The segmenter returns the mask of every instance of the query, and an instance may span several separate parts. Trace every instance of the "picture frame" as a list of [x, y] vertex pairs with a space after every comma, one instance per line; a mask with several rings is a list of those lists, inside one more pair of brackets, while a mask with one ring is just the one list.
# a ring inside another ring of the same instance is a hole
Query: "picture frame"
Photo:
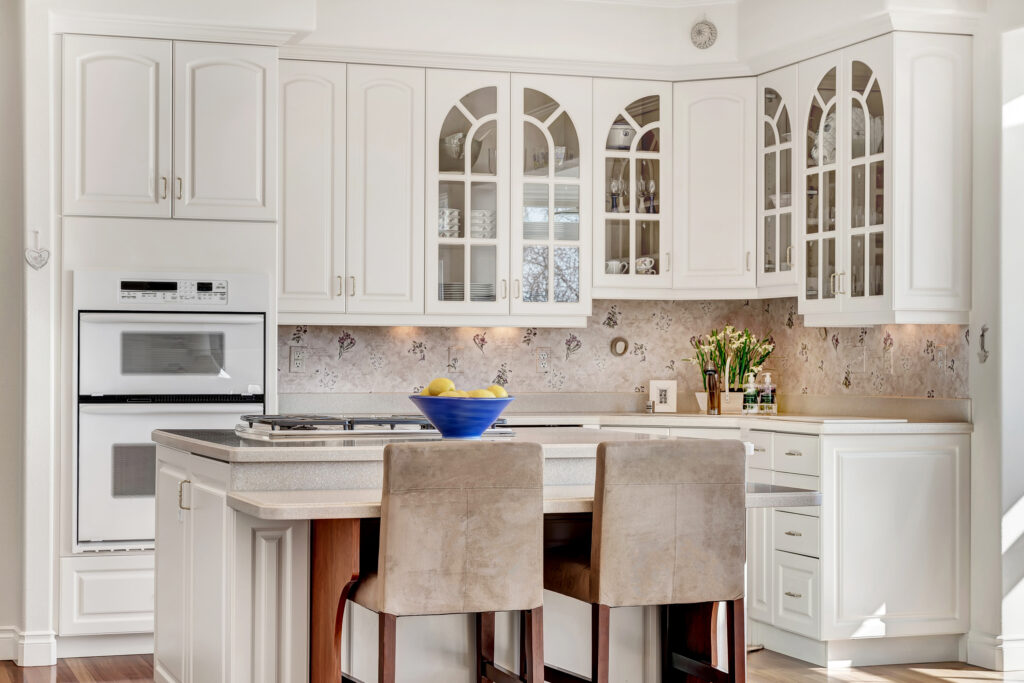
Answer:
[[649, 384], [650, 400], [653, 404], [653, 409], [655, 413], [664, 412], [672, 413], [676, 412], [677, 406], [677, 380], [651, 380]]

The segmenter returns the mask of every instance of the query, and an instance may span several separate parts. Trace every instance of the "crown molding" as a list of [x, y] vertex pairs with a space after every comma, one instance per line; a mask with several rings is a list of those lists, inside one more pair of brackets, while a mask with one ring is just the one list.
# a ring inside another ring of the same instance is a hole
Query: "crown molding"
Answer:
[[739, 0], [567, 0], [571, 2], [598, 4], [606, 4], [636, 6], [679, 9], [688, 8], [699, 8], [726, 5], [737, 5]]
[[694, 80], [748, 76], [753, 74], [746, 65], [734, 62], [687, 65], [645, 64], [626, 64], [616, 62], [501, 56], [426, 51], [399, 50], [298, 44], [281, 46], [278, 53], [282, 59], [289, 59], [387, 65], [508, 72], [669, 81]]
[[165, 20], [148, 17], [109, 14], [101, 15], [51, 9], [49, 13], [49, 27], [52, 34], [67, 33], [198, 41], [279, 46], [307, 35], [309, 31], [266, 29]]

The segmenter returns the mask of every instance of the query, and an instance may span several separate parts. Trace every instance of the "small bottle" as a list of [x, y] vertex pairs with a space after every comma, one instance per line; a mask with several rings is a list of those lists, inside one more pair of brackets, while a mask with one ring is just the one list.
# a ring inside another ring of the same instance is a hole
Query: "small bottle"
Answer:
[[719, 382], [717, 369], [713, 363], [708, 362], [704, 369], [706, 381], [707, 395], [707, 415], [719, 415], [721, 411], [721, 388]]
[[742, 414], [747, 415], [754, 415], [758, 413], [758, 402], [759, 388], [756, 383], [756, 378], [755, 373], [750, 372], [747, 377], [747, 381], [744, 385], [744, 389], [742, 409]]
[[764, 380], [760, 388], [759, 397], [759, 414], [764, 415], [777, 415], [776, 390], [776, 386], [772, 383], [770, 373], [766, 372], [764, 376]]

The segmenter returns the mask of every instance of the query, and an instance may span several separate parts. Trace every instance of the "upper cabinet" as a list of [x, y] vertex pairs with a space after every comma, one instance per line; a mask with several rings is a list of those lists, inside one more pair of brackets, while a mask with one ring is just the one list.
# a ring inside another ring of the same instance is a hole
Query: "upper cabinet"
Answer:
[[281, 61], [279, 105], [281, 182], [278, 291], [278, 312], [345, 312], [346, 115], [346, 64], [298, 61]]
[[672, 228], [672, 85], [665, 82], [597, 79], [593, 88], [594, 116], [594, 237], [593, 281], [595, 287], [620, 288], [671, 288]]
[[275, 48], [89, 36], [66, 36], [64, 42], [63, 99], [63, 214], [70, 215], [170, 217], [273, 221], [276, 217], [277, 165], [277, 54]]
[[355, 313], [424, 313], [424, 219], [425, 69], [351, 64], [347, 73], [347, 166], [348, 170], [346, 264], [348, 287], [347, 311]]
[[167, 41], [68, 35], [64, 40], [63, 117], [63, 212], [68, 215], [91, 215], [161, 217], [171, 216], [170, 185], [172, 181], [171, 144], [171, 43]]
[[707, 296], [730, 296], [729, 290], [754, 293], [756, 284], [754, 256], [756, 245], [755, 220], [756, 174], [756, 78], [738, 78], [712, 81], [699, 81], [674, 84], [674, 186], [676, 234], [673, 283], [676, 289], [695, 290]]
[[541, 315], [552, 314], [589, 315], [591, 311], [590, 282], [591, 214], [591, 157], [592, 81], [588, 78], [514, 74], [511, 79], [512, 113], [511, 147], [516, 157], [512, 164], [512, 237], [511, 241], [512, 287], [511, 313], [521, 315]]
[[757, 132], [758, 138], [757, 191], [757, 288], [762, 295], [779, 296], [794, 296], [797, 292], [797, 277], [794, 208], [797, 203], [793, 193], [797, 166], [794, 152], [796, 144], [794, 106], [797, 100], [798, 68], [794, 65], [759, 76], [757, 80]]
[[801, 202], [797, 225], [803, 241], [799, 302], [807, 325], [863, 325], [885, 323], [965, 323], [970, 309], [970, 38], [963, 36], [895, 32], [800, 64], [798, 105], [804, 132], [799, 141]]
[[431, 313], [509, 314], [510, 204], [510, 78], [508, 74], [466, 71], [430, 70], [427, 74], [427, 147], [426, 312]]
[[174, 43], [174, 117], [175, 217], [244, 220], [276, 220], [277, 157], [277, 118], [278, 66], [276, 49], [266, 47], [183, 42]]

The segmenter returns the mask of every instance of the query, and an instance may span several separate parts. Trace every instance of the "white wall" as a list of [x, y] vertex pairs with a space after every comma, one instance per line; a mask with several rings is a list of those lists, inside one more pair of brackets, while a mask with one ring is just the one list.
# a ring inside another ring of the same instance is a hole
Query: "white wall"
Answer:
[[13, 642], [3, 638], [3, 631], [20, 623], [21, 601], [21, 544], [20, 521], [21, 517], [22, 393], [22, 279], [25, 266], [22, 260], [22, 189], [21, 0], [0, 0], [0, 144], [0, 293], [0, 401], [0, 474], [0, 586], [5, 587], [0, 592], [0, 658], [8, 658], [12, 655]]

